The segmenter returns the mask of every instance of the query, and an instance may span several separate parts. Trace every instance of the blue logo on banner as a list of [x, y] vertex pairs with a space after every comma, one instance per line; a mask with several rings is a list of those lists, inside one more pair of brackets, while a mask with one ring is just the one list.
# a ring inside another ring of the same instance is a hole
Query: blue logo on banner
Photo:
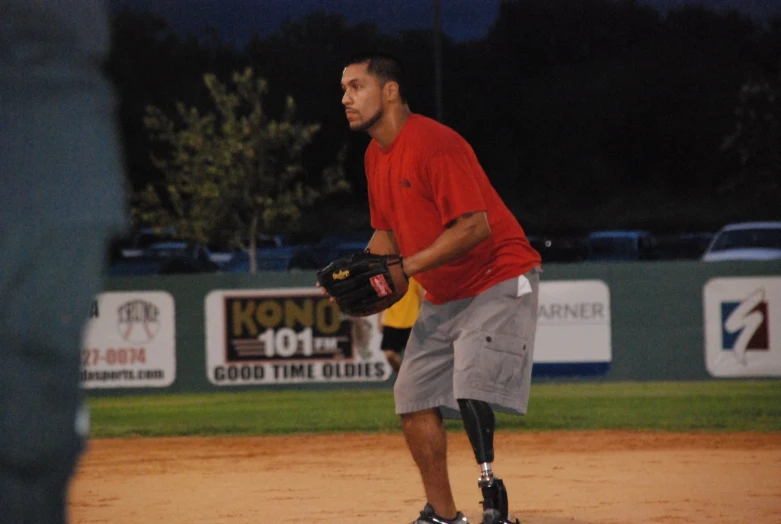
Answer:
[[728, 351], [734, 351], [742, 356], [747, 351], [769, 351], [768, 305], [764, 299], [764, 295], [761, 291], [740, 302], [721, 302], [722, 349]]

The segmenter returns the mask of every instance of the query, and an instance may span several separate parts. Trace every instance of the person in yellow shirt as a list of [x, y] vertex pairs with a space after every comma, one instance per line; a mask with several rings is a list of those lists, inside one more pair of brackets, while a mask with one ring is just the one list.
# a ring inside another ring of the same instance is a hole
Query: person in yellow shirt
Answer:
[[401, 365], [402, 355], [410, 335], [412, 327], [417, 318], [425, 292], [421, 286], [414, 278], [410, 278], [407, 292], [400, 300], [384, 311], [378, 314], [377, 323], [378, 329], [382, 334], [381, 348], [394, 371], [398, 373]]

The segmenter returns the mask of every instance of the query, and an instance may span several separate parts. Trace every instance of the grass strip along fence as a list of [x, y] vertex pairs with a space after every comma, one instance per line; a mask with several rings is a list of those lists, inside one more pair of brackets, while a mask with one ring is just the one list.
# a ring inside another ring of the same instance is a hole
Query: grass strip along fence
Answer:
[[[92, 416], [92, 438], [106, 438], [153, 436], [207, 436], [400, 431], [400, 422], [395, 413], [391, 389], [346, 389], [342, 390], [267, 390], [197, 394], [152, 395], [88, 398]], [[533, 384], [528, 416], [520, 417], [497, 414], [497, 429], [523, 431], [619, 429], [623, 430], [690, 431], [718, 432], [723, 431], [745, 431], [768, 432], [781, 431], [781, 381], [753, 381], [732, 380], [699, 382]], [[447, 421], [449, 431], [462, 431], [460, 421]]]

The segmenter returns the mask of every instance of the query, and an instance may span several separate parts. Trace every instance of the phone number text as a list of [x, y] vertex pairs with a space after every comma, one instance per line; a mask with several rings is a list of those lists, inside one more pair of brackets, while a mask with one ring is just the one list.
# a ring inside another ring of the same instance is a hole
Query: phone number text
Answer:
[[87, 348], [81, 350], [82, 367], [87, 367], [101, 365], [117, 365], [144, 364], [147, 362], [146, 355], [146, 348], [127, 347], [128, 348]]

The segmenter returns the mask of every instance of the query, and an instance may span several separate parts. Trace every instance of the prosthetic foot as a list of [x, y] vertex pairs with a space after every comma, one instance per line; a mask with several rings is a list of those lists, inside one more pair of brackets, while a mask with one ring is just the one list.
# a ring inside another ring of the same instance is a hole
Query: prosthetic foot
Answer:
[[482, 524], [520, 524], [518, 520], [514, 521], [508, 520], [508, 502], [507, 493], [502, 480], [492, 476], [482, 475], [478, 481], [478, 485], [481, 489], [483, 497], [483, 519]]

